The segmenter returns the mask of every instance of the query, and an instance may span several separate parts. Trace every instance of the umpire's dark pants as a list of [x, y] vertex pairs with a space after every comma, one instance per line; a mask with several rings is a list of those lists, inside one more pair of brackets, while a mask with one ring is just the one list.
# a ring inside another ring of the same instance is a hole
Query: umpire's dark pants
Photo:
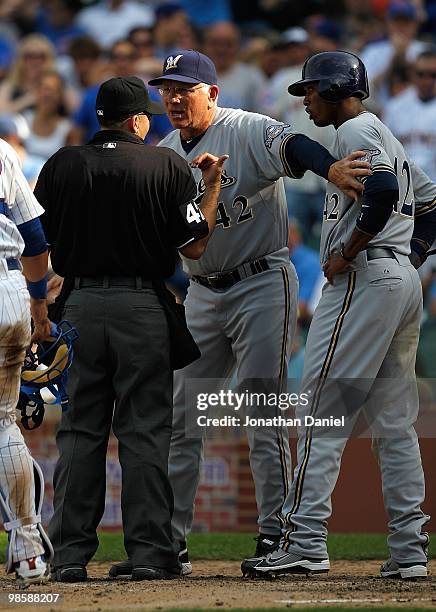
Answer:
[[84, 278], [67, 299], [64, 317], [77, 327], [79, 337], [74, 346], [75, 354], [69, 377], [70, 408], [63, 415], [57, 435], [57, 444], [60, 455], [54, 474], [54, 514], [49, 526], [49, 534], [55, 550], [54, 564], [58, 567], [72, 563], [87, 564], [96, 552], [98, 545], [96, 530], [104, 512], [106, 483], [106, 454], [111, 425], [119, 443], [119, 455], [122, 471], [122, 509], [125, 549], [134, 566], [145, 564], [156, 567], [174, 567], [178, 565], [171, 532], [173, 497], [167, 474], [167, 468], [172, 418], [172, 374], [169, 361], [169, 336], [165, 314], [149, 282], [131, 279], [105, 279], [104, 283]]

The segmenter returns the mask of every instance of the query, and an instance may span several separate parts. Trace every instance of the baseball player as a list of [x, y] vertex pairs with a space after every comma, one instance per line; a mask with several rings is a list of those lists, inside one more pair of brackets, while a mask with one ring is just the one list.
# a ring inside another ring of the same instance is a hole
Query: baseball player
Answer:
[[[34, 323], [33, 341], [44, 340], [50, 336], [50, 323], [47, 317], [46, 295], [47, 291], [47, 245], [39, 218], [44, 211], [33, 195], [22, 173], [18, 156], [9, 144], [0, 139], [0, 289], [2, 306], [0, 324], [0, 505], [9, 541], [6, 568], [8, 573], [14, 571], [18, 582], [23, 585], [48, 581], [49, 574], [45, 554], [52, 555], [51, 545], [40, 524], [41, 518], [35, 511], [35, 501], [42, 495], [41, 480], [35, 490], [35, 478], [41, 479], [41, 472], [34, 463], [16, 422], [16, 408], [19, 394], [20, 378], [25, 352], [31, 341], [30, 313]], [[27, 281], [27, 291], [25, 279], [21, 272], [22, 267]]]
[[[184, 51], [165, 60], [162, 76], [149, 82], [159, 87], [170, 120], [175, 130], [159, 144], [172, 148], [189, 162], [205, 151], [229, 153], [229, 158], [221, 180], [221, 191], [215, 231], [208, 244], [208, 250], [199, 260], [190, 262], [183, 258], [184, 268], [192, 279], [185, 304], [188, 325], [202, 353], [201, 359], [175, 375], [174, 415], [173, 432], [169, 464], [169, 473], [175, 496], [173, 527], [175, 538], [180, 544], [180, 557], [185, 573], [192, 571], [186, 551], [186, 537], [191, 528], [195, 495], [199, 481], [203, 442], [201, 438], [185, 436], [185, 412], [196, 408], [185, 401], [185, 383], [192, 379], [226, 379], [235, 367], [239, 384], [246, 380], [263, 379], [276, 390], [286, 377], [289, 348], [296, 321], [297, 280], [294, 268], [290, 263], [287, 245], [287, 213], [282, 176], [301, 177], [308, 168], [338, 183], [340, 187], [353, 189], [362, 187], [353, 174], [368, 174], [366, 166], [356, 170], [357, 163], [352, 156], [344, 162], [338, 162], [321, 146], [304, 136], [294, 134], [290, 126], [265, 116], [217, 106], [218, 89], [215, 66], [208, 57], [195, 51]], [[260, 552], [273, 550], [280, 536], [282, 502], [288, 491], [291, 465], [287, 432], [281, 429], [253, 430], [248, 431], [250, 450], [250, 461], [255, 483], [260, 532], [257, 547]], [[200, 204], [204, 188], [199, 171], [194, 170]]]
[[[244, 560], [242, 573], [261, 575], [294, 572], [326, 572], [330, 568], [326, 544], [328, 519], [331, 513], [331, 495], [338, 476], [342, 452], [361, 406], [370, 425], [381, 469], [384, 501], [389, 518], [388, 545], [392, 556], [381, 568], [382, 577], [414, 578], [427, 576], [426, 548], [429, 536], [421, 531], [429, 518], [420, 509], [424, 496], [424, 480], [417, 437], [413, 426], [418, 408], [414, 368], [422, 309], [422, 294], [419, 276], [411, 260], [419, 267], [436, 234], [436, 187], [424, 173], [409, 162], [402, 146], [376, 116], [366, 111], [361, 101], [369, 94], [366, 70], [360, 59], [349, 53], [339, 51], [316, 54], [304, 64], [302, 80], [289, 86], [291, 95], [303, 96], [307, 112], [317, 126], [335, 125], [337, 135], [331, 152], [338, 157], [356, 149], [363, 149], [374, 173], [364, 179], [365, 191], [355, 202], [328, 183], [326, 194], [321, 242], [321, 260], [327, 280], [308, 335], [302, 389], [312, 397], [307, 408], [300, 407], [296, 416], [302, 419], [298, 442], [298, 463], [291, 488], [284, 505], [285, 526], [279, 548], [265, 558]], [[341, 414], [346, 418], [344, 427], [336, 429], [314, 420]]]

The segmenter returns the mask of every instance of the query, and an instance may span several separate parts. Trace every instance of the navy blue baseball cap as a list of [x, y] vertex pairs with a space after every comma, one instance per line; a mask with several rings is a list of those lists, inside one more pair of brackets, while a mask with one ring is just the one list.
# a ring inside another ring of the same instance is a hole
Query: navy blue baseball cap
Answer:
[[171, 80], [195, 84], [202, 83], [213, 85], [217, 83], [217, 74], [214, 64], [210, 58], [200, 52], [192, 50], [183, 50], [167, 57], [164, 62], [162, 75], [149, 81], [148, 84], [154, 86], [159, 86], [165, 80]]
[[418, 15], [417, 14], [417, 10], [415, 4], [407, 0], [393, 0], [389, 5], [387, 13], [388, 18], [392, 19], [399, 18], [404, 18], [412, 20], [416, 20]]

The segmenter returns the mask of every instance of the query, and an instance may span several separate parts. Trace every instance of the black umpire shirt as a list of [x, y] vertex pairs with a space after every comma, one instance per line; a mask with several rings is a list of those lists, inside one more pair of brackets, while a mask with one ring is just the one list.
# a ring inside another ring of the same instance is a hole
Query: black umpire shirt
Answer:
[[104, 130], [97, 133], [87, 145], [62, 148], [47, 161], [39, 176], [35, 190], [35, 196], [46, 211], [41, 218], [51, 253], [52, 265], [55, 272], [61, 276], [141, 276], [152, 280], [168, 278], [174, 273], [175, 250], [207, 235], [208, 225], [194, 201], [196, 194], [196, 185], [187, 162], [171, 149], [146, 145], [139, 137], [121, 130]]

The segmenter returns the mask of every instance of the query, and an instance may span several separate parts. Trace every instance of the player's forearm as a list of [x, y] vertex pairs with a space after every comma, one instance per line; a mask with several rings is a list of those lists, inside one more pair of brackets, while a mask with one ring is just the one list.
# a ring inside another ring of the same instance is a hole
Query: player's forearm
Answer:
[[38, 255], [28, 257], [22, 256], [21, 260], [23, 267], [23, 273], [26, 279], [32, 283], [37, 282], [46, 277], [48, 268], [48, 250]]
[[34, 326], [32, 337], [32, 342], [45, 340], [51, 335], [50, 322], [48, 318], [47, 297], [47, 282], [48, 252], [46, 251], [38, 255], [27, 257], [22, 257], [21, 260], [23, 267], [23, 273], [26, 278], [30, 297], [30, 306], [31, 314]]
[[201, 210], [208, 224], [209, 232], [208, 236], [201, 240], [206, 240], [210, 236], [214, 229], [216, 224], [216, 218], [217, 214], [218, 202], [220, 191], [220, 184], [216, 185], [208, 186], [205, 191], [200, 205]]
[[342, 249], [342, 255], [347, 259], [351, 260], [355, 258], [359, 252], [365, 249], [367, 245], [374, 236], [363, 232], [356, 227], [353, 232], [349, 240], [345, 244]]

